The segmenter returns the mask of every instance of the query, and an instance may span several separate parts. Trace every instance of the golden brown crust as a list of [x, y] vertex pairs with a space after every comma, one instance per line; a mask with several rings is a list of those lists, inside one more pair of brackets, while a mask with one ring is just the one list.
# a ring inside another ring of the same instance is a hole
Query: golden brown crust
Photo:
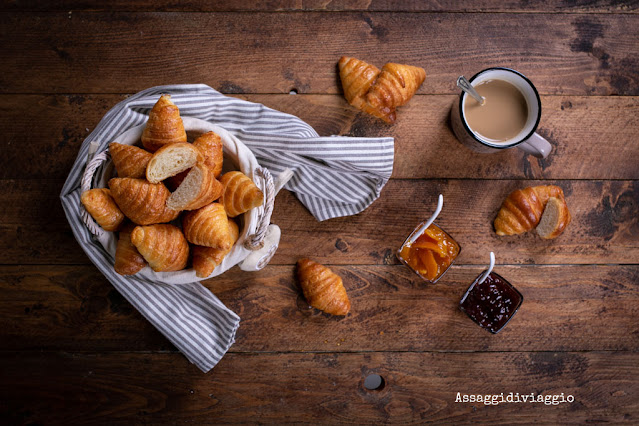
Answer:
[[153, 270], [157, 272], [179, 271], [185, 268], [188, 260], [189, 248], [188, 244], [181, 230], [173, 225], [167, 224], [156, 224], [147, 226], [138, 226], [134, 228], [131, 234], [131, 241]]
[[[221, 263], [224, 258], [231, 250], [232, 246], [227, 249], [214, 248], [194, 245], [191, 249], [192, 251], [192, 257], [193, 269], [195, 270], [198, 277], [203, 278], [210, 276], [216, 267]], [[233, 245], [237, 241], [239, 234], [239, 229], [237, 224], [233, 220], [229, 220], [229, 227]]]
[[515, 190], [509, 194], [503, 203], [494, 222], [495, 232], [501, 236], [518, 234], [529, 231], [537, 226], [540, 220], [547, 202], [550, 197], [555, 197], [565, 202], [563, 191], [560, 187], [552, 185], [544, 185]]
[[147, 263], [131, 241], [131, 233], [135, 227], [135, 225], [128, 223], [121, 228], [116, 248], [114, 268], [116, 272], [122, 275], [131, 275], [135, 274], [145, 267]]
[[229, 249], [233, 244], [229, 227], [229, 220], [222, 204], [214, 202], [197, 210], [192, 211], [184, 215], [183, 222], [183, 230], [187, 240], [191, 243], [202, 246], [224, 249]]
[[115, 201], [124, 214], [132, 221], [139, 225], [146, 225], [169, 222], [177, 218], [179, 212], [170, 209], [166, 207], [166, 202], [170, 194], [167, 188], [161, 183], [153, 184], [143, 179], [125, 178], [114, 178], [109, 181], [111, 193]]
[[224, 174], [220, 180], [224, 188], [220, 201], [223, 205], [229, 217], [235, 217], [263, 204], [263, 193], [253, 182], [249, 177], [238, 171], [232, 171]]
[[212, 171], [215, 178], [219, 177], [222, 171], [223, 163], [223, 143], [219, 135], [212, 131], [210, 131], [197, 138], [192, 144], [201, 151], [205, 158], [204, 162]]
[[170, 95], [162, 95], [149, 113], [149, 118], [145, 127], [141, 138], [144, 148], [151, 152], [155, 152], [164, 145], [180, 142], [187, 142], [187, 137], [182, 120], [180, 116], [179, 109], [170, 99]]
[[109, 144], [109, 152], [119, 177], [124, 177], [141, 178], [145, 176], [146, 167], [152, 156], [152, 154], [139, 147], [112, 142], [114, 143]]
[[297, 262], [297, 275], [306, 300], [310, 305], [327, 313], [334, 315], [347, 315], [351, 307], [350, 301], [343, 285], [341, 277], [334, 273], [325, 266], [304, 257]]
[[112, 232], [118, 230], [125, 218], [123, 213], [115, 202], [109, 189], [105, 188], [95, 188], [84, 192], [81, 196], [81, 201], [85, 208], [98, 224], [106, 231]]
[[382, 119], [388, 123], [393, 124], [396, 118], [395, 109], [400, 106], [406, 104], [424, 82], [426, 74], [423, 68], [407, 65], [392, 63], [385, 64], [381, 71], [372, 65], [354, 58], [342, 57], [338, 64], [345, 97], [350, 104], [363, 111]]

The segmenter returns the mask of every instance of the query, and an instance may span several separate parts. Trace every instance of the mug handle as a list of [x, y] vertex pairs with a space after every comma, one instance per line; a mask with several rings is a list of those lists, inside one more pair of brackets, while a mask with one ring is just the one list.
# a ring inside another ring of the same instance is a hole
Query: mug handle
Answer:
[[532, 136], [522, 143], [516, 146], [521, 149], [527, 153], [531, 154], [536, 157], [541, 158], [546, 158], [552, 150], [552, 145], [544, 138], [535, 132]]

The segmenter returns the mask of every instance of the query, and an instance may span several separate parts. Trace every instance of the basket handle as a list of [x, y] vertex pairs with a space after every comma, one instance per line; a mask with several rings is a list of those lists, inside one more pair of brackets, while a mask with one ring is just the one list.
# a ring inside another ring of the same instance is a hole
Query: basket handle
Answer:
[[244, 248], [254, 251], [261, 249], [264, 245], [264, 239], [270, 220], [273, 211], [275, 195], [276, 195], [275, 185], [271, 174], [267, 168], [259, 167], [255, 171], [255, 175], [262, 179], [265, 201], [264, 209], [263, 212], [258, 219], [258, 224], [255, 233], [248, 236], [244, 243]]
[[[97, 142], [91, 142], [89, 149], [87, 164], [81, 180], [81, 187], [82, 193], [90, 189], [95, 171], [109, 158], [106, 150], [99, 153], [95, 154], [98, 145]], [[98, 237], [102, 236], [105, 232], [93, 219], [86, 209], [82, 205], [81, 218], [83, 222], [88, 229], [94, 236]]]

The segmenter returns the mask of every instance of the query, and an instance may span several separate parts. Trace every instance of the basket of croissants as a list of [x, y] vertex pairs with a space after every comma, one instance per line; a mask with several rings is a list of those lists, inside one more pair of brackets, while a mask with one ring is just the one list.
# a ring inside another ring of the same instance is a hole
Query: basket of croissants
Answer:
[[[264, 248], [264, 238], [274, 225], [269, 226], [275, 193], [273, 180], [267, 169], [260, 167], [252, 152], [236, 137], [222, 128], [200, 119], [181, 116], [178, 108], [167, 95], [162, 95], [151, 110], [147, 122], [127, 130], [109, 144], [108, 150], [94, 155], [87, 164], [81, 184], [82, 221], [114, 260], [114, 270], [121, 275], [134, 275], [169, 284], [187, 283], [219, 275], [234, 265], [246, 263], [248, 257]], [[258, 270], [267, 263], [277, 247], [277, 241], [271, 249], [260, 257], [260, 265], [249, 262], [245, 270]], [[276, 238], [279, 242], [279, 229]]]

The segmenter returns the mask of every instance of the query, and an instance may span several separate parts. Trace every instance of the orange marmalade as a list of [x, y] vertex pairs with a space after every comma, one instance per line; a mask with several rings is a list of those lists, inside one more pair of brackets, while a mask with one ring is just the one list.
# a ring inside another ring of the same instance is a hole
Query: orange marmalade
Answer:
[[428, 281], [435, 282], [450, 266], [459, 253], [460, 249], [459, 245], [447, 234], [435, 224], [431, 224], [411, 245], [410, 242], [404, 244], [398, 254], [399, 259]]

